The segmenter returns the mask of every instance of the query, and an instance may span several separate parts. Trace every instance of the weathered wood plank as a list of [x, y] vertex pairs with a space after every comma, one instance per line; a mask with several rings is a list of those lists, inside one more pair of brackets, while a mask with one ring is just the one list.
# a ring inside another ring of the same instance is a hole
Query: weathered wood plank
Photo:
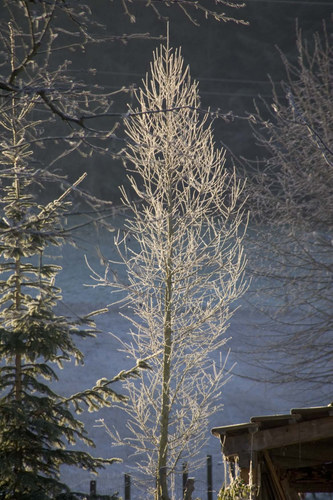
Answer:
[[279, 498], [278, 500], [287, 500], [287, 498], [285, 494], [279, 478], [271, 459], [267, 450], [264, 451], [264, 456], [270, 475], [272, 479]]
[[312, 421], [306, 421], [264, 430], [253, 433], [253, 437], [251, 440], [251, 434], [246, 432], [236, 435], [229, 436], [228, 434], [221, 436], [221, 440], [223, 448], [223, 452], [226, 457], [237, 455], [244, 466], [251, 454], [251, 447], [253, 452], [257, 452], [289, 446], [333, 437], [333, 417], [328, 417], [320, 419], [316, 419]]
[[315, 441], [328, 438], [333, 436], [333, 417], [328, 417], [326, 418], [296, 423], [286, 426], [259, 431], [253, 435], [253, 451], [260, 451], [266, 449], [272, 449], [304, 442]]

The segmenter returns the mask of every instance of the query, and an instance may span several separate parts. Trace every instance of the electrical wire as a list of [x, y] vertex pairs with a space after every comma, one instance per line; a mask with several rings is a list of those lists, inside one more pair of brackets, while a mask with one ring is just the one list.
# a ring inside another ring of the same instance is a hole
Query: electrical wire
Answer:
[[332, 3], [331, 1], [327, 2], [323, 1], [301, 0], [244, 0], [246, 6], [252, 3], [265, 3], [267, 4], [274, 3], [278, 4], [281, 3], [293, 5], [313, 5], [328, 6], [332, 8]]
[[[232, 83], [248, 84], [259, 85], [263, 84], [267, 85], [271, 85], [271, 83], [277, 84], [280, 82], [273, 82], [266, 80], [257, 80], [233, 78], [228, 78], [202, 77], [197, 75], [193, 77], [200, 82], [203, 81], [219, 83], [229, 83], [234, 84]], [[144, 73], [126, 72], [121, 72], [104, 70], [102, 71], [98, 71], [98, 74], [118, 76], [122, 76], [137, 77], [142, 78], [146, 75]], [[70, 72], [76, 73], [77, 72], [83, 72], [80, 70], [71, 69]]]
[[[332, 7], [332, 2], [330, 1], [326, 1], [328, 2], [321, 0], [322, 1], [312, 0], [244, 0], [245, 6], [249, 5], [248, 4], [257, 2], [269, 4], [270, 3], [284, 3], [292, 5], [313, 5], [328, 6]], [[152, 4], [153, 3], [162, 3], [166, 1], [164, 0], [150, 0]], [[171, 3], [182, 3], [175, 0], [171, 0], [170, 4]]]

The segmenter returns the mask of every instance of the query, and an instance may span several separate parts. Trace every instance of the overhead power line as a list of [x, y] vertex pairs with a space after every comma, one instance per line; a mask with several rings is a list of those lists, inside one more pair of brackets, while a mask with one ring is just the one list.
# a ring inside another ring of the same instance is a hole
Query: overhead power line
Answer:
[[245, 4], [248, 5], [248, 4], [257, 2], [269, 4], [272, 3], [277, 3], [277, 4], [281, 3], [293, 5], [314, 5], [327, 6], [332, 8], [332, 3], [330, 0], [329, 2], [312, 0], [245, 0]]
[[[269, 4], [270, 3], [282, 3], [294, 5], [314, 5], [327, 6], [332, 7], [332, 3], [331, 1], [327, 1], [321, 0], [322, 1], [312, 0], [244, 0], [244, 3], [247, 5], [253, 2], [257, 2]], [[162, 4], [167, 0], [151, 0], [152, 2], [153, 3]], [[177, 3], [181, 4], [183, 2], [180, 0], [171, 0], [171, 3]], [[188, 3], [188, 1], [187, 1], [183, 3]]]
[[[277, 85], [280, 83], [276, 81], [273, 82], [269, 80], [255, 80], [238, 78], [223, 78], [207, 77], [195, 75], [192, 75], [194, 79], [198, 80], [199, 82], [203, 81], [219, 83], [219, 82], [224, 83], [228, 83], [232, 84], [237, 83], [242, 84], [246, 84], [263, 85], [261, 84], [270, 85], [273, 83]], [[145, 74], [141, 73], [129, 72], [120, 72], [108, 70], [104, 70], [102, 71], [98, 71], [98, 74], [117, 76], [123, 76], [144, 78]], [[81, 72], [81, 70], [70, 69], [71, 72]]]

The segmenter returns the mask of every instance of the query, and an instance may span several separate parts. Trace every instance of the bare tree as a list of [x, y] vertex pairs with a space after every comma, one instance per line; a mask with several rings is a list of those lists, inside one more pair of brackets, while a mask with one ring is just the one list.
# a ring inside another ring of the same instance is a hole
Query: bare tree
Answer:
[[[333, 232], [333, 132], [332, 67], [333, 55], [329, 37], [324, 29], [323, 36], [315, 34], [311, 43], [305, 42], [299, 29], [297, 39], [298, 59], [293, 65], [283, 56], [287, 79], [282, 83], [283, 97], [277, 95], [282, 92], [273, 89], [273, 104], [257, 114], [258, 125], [254, 131], [258, 144], [264, 148], [266, 156], [260, 163], [248, 185], [254, 222], [257, 223], [251, 254], [254, 258], [251, 264], [254, 273], [259, 279], [259, 305], [268, 315], [271, 321], [265, 325], [266, 366], [274, 371], [272, 381], [302, 382], [317, 389], [333, 382], [332, 369], [333, 288], [333, 254], [332, 250]], [[272, 354], [280, 353], [278, 364], [272, 362]], [[260, 303], [265, 295], [268, 299], [267, 304]], [[273, 337], [267, 336], [267, 329], [272, 331]], [[264, 352], [260, 349], [261, 367]]]
[[[147, 33], [135, 33], [116, 35], [105, 33], [104, 26], [94, 15], [88, 3], [83, 2], [56, 0], [1, 0], [0, 45], [0, 78], [1, 100], [6, 102], [13, 96], [17, 99], [28, 96], [34, 102], [35, 110], [46, 111], [53, 122], [52, 128], [46, 131], [54, 130], [54, 120], [69, 126], [62, 129], [61, 137], [40, 135], [31, 139], [35, 142], [66, 140], [70, 150], [80, 147], [87, 153], [100, 150], [108, 151], [108, 147], [103, 143], [115, 137], [114, 133], [116, 126], [114, 118], [122, 119], [122, 113], [113, 112], [114, 95], [129, 90], [124, 88], [108, 93], [98, 85], [98, 80], [92, 84], [90, 78], [97, 70], [89, 67], [83, 68], [78, 78], [70, 71], [71, 59], [70, 54], [80, 54], [93, 44], [104, 47], [106, 43], [129, 42], [133, 40], [161, 38]], [[226, 14], [217, 3], [227, 8], [239, 8], [245, 5], [240, 2], [228, 2], [224, 0], [193, 3], [187, 0], [148, 2], [122, 0], [123, 8], [131, 23], [135, 23], [134, 9], [152, 9], [160, 20], [170, 11], [172, 13], [180, 9], [192, 22], [197, 23], [192, 12], [200, 13], [207, 18], [225, 21], [244, 22]], [[105, 10], [112, 8], [112, 2], [105, 0]], [[60, 146], [63, 153], [64, 142]]]
[[127, 384], [130, 403], [127, 408], [129, 436], [120, 441], [130, 444], [139, 456], [137, 467], [145, 476], [145, 489], [148, 483], [157, 500], [170, 499], [170, 489], [179, 459], [194, 460], [207, 438], [208, 419], [222, 407], [221, 389], [226, 375], [224, 363], [215, 362], [213, 357], [220, 354], [226, 340], [224, 335], [233, 312], [231, 305], [242, 295], [245, 287], [243, 276], [245, 262], [242, 245], [246, 224], [240, 197], [243, 187], [233, 172], [229, 172], [225, 165], [224, 151], [214, 148], [212, 128], [207, 116], [202, 117], [197, 110], [199, 103], [197, 83], [191, 81], [188, 68], [184, 68], [180, 52], [161, 47], [154, 55], [150, 71], [137, 95], [138, 108], [130, 111], [132, 116], [126, 123], [128, 146], [125, 153], [131, 185], [139, 203], [132, 203], [123, 188], [122, 192], [124, 205], [133, 213], [127, 221], [125, 235], [119, 235], [115, 242], [122, 262], [126, 267], [128, 278], [127, 285], [111, 281], [111, 272], [104, 277], [94, 274], [97, 281], [123, 293], [130, 312], [125, 315], [132, 324], [130, 340], [123, 343], [124, 348], [135, 360], [139, 356], [152, 357], [150, 363], [151, 369], [138, 384]]
[[[120, 85], [110, 91], [101, 73], [105, 70], [104, 60], [100, 65], [98, 57], [92, 62], [89, 51], [104, 52], [117, 45], [127, 45], [129, 58], [133, 57], [138, 45], [146, 40], [163, 39], [165, 29], [162, 21], [160, 33], [143, 32], [138, 14], [153, 13], [156, 19], [164, 21], [169, 17], [183, 15], [196, 24], [204, 18], [220, 21], [245, 22], [228, 14], [241, 8], [244, 3], [211, 0], [194, 2], [186, 0], [149, 2], [138, 0], [113, 2], [109, 0], [96, 3], [72, 0], [0, 0], [1, 15], [0, 24], [0, 113], [6, 113], [12, 99], [30, 101], [33, 106], [34, 129], [30, 128], [24, 139], [45, 174], [56, 171], [65, 188], [85, 171], [89, 172], [96, 164], [95, 155], [100, 155], [98, 171], [88, 178], [89, 186], [96, 186], [101, 197], [106, 195], [102, 188], [101, 178], [98, 174], [109, 168], [110, 158], [117, 159], [124, 144], [121, 128], [126, 115], [119, 104], [131, 99], [133, 85]], [[127, 33], [113, 32], [112, 19], [121, 11]], [[90, 194], [93, 210], [102, 203]], [[120, 175], [121, 167], [113, 163], [113, 175]], [[84, 192], [87, 201], [87, 189], [78, 185], [75, 194]], [[8, 144], [0, 143], [0, 152], [6, 153]], [[103, 203], [104, 210], [110, 208]], [[71, 164], [67, 155], [71, 155]]]

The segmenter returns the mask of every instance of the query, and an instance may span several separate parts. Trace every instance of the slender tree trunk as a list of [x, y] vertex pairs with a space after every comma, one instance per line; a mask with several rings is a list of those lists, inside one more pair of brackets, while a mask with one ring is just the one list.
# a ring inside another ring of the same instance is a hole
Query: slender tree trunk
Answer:
[[[15, 398], [18, 402], [21, 398], [22, 386], [22, 358], [20, 353], [16, 351], [15, 360]], [[19, 295], [19, 291], [17, 291], [17, 296]]]
[[168, 439], [170, 404], [170, 386], [172, 338], [172, 309], [171, 305], [172, 295], [172, 242], [171, 242], [173, 231], [172, 208], [172, 197], [170, 191], [168, 199], [168, 256], [166, 264], [165, 299], [164, 341], [163, 366], [162, 397], [161, 419], [160, 430], [161, 428], [158, 458], [157, 483], [157, 500], [169, 500], [168, 485], [167, 480]]
[[[15, 259], [15, 310], [18, 311], [21, 306], [21, 257], [17, 256]], [[18, 402], [21, 398], [22, 384], [21, 377], [22, 379], [22, 360], [21, 353], [17, 351], [15, 357], [15, 398]], [[17, 200], [19, 200], [21, 194], [20, 181], [16, 173], [15, 184], [15, 195]], [[14, 147], [17, 143], [17, 135], [14, 117], [12, 123], [13, 137], [13, 141]], [[15, 172], [19, 171], [18, 170], [17, 159], [15, 156], [14, 161], [14, 168]], [[13, 118], [15, 113], [14, 109], [15, 105], [14, 99], [12, 103], [13, 111]]]
[[166, 302], [167, 308], [165, 316], [164, 339], [163, 373], [162, 392], [161, 425], [161, 430], [158, 463], [158, 482], [157, 495], [158, 500], [169, 500], [167, 481], [167, 464], [168, 442], [169, 410], [170, 412], [170, 393], [169, 389], [170, 379], [171, 350], [172, 346], [171, 317], [170, 305], [171, 295], [171, 276], [168, 276], [166, 286]]
[[[16, 402], [21, 402], [22, 392], [22, 356], [20, 351], [16, 349], [15, 358], [15, 371], [14, 392]], [[15, 295], [14, 293], [15, 301], [15, 310], [18, 311], [21, 309], [21, 256], [17, 255], [15, 258]], [[22, 449], [19, 442], [15, 444], [16, 450], [16, 463], [14, 469], [16, 478], [15, 480], [17, 486], [13, 489], [20, 489], [18, 483], [18, 478], [23, 468], [23, 460]], [[15, 156], [13, 163], [15, 174], [14, 187], [15, 185], [15, 196], [17, 200], [20, 200], [21, 192], [20, 180], [18, 176], [18, 160]], [[14, 121], [15, 112], [14, 109], [16, 101], [12, 100], [13, 117], [12, 119], [13, 145], [16, 146], [18, 142], [15, 119]], [[15, 500], [19, 499], [19, 495], [15, 495]]]

